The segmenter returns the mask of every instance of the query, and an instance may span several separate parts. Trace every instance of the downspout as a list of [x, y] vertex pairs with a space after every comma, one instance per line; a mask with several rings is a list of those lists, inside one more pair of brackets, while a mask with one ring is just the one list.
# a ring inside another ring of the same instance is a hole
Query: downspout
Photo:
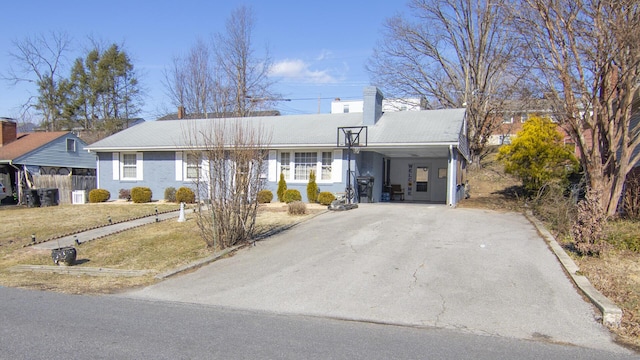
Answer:
[[457, 195], [455, 189], [455, 178], [458, 176], [455, 173], [456, 164], [454, 162], [453, 149], [453, 145], [449, 145], [449, 174], [447, 187], [447, 191], [448, 205], [452, 207], [456, 205], [456, 201]]

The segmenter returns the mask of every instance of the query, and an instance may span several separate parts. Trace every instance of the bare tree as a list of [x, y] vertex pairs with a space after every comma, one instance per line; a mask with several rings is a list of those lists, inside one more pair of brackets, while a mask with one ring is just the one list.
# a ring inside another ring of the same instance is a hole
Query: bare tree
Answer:
[[174, 58], [171, 70], [165, 71], [165, 86], [173, 104], [176, 108], [182, 106], [187, 113], [194, 114], [200, 114], [205, 118], [209, 117], [209, 113], [225, 107], [225, 100], [218, 101], [219, 92], [221, 87], [217, 80], [217, 75], [216, 66], [210, 46], [203, 41], [198, 39], [192, 47], [186, 57], [182, 58], [178, 57]]
[[197, 223], [202, 237], [209, 247], [216, 249], [223, 249], [251, 239], [254, 233], [258, 205], [257, 193], [264, 188], [265, 159], [270, 137], [258, 123], [253, 123], [248, 119], [237, 119], [231, 120], [216, 119], [207, 121], [189, 120], [183, 131], [184, 137], [189, 144], [187, 154], [189, 161], [195, 161], [202, 164], [201, 170], [196, 183], [196, 192], [200, 201], [203, 205], [197, 215]]
[[210, 46], [201, 40], [196, 42], [186, 57], [174, 59], [171, 69], [165, 71], [165, 86], [174, 106], [183, 106], [186, 112], [204, 117], [217, 117], [226, 116], [243, 117], [250, 116], [253, 111], [265, 108], [274, 103], [276, 96], [271, 91], [271, 82], [268, 77], [271, 61], [267, 53], [264, 57], [258, 57], [252, 43], [252, 33], [255, 21], [251, 9], [243, 6], [234, 11], [227, 20], [225, 31], [214, 35]]
[[59, 130], [59, 121], [64, 111], [64, 106], [63, 102], [67, 100], [68, 83], [61, 74], [66, 64], [65, 54], [70, 50], [71, 40], [67, 34], [59, 32], [52, 32], [48, 34], [41, 34], [19, 40], [13, 41], [14, 50], [10, 54], [19, 69], [10, 68], [7, 74], [2, 77], [15, 84], [22, 82], [27, 82], [36, 84], [38, 91], [38, 97], [28, 99], [22, 107], [26, 110], [32, 107], [39, 111], [43, 117], [43, 125], [49, 130]]
[[252, 43], [252, 38], [255, 21], [251, 8], [242, 6], [232, 12], [226, 23], [225, 32], [216, 34], [213, 39], [216, 52], [217, 62], [221, 66], [223, 79], [222, 78], [223, 87], [228, 91], [232, 101], [231, 110], [235, 116], [242, 117], [249, 116], [251, 112], [268, 106], [273, 103], [275, 97], [271, 90], [272, 83], [267, 76], [272, 65], [268, 52], [262, 57], [257, 56]]
[[502, 105], [516, 90], [520, 77], [510, 71], [510, 64], [516, 54], [517, 44], [511, 40], [508, 30], [504, 27], [506, 0], [412, 0], [409, 5], [411, 18], [396, 16], [388, 19], [383, 35], [367, 67], [375, 83], [394, 97], [410, 97], [418, 95], [427, 99], [427, 108], [466, 107], [469, 127], [469, 140], [472, 164], [479, 165], [489, 138], [496, 126], [500, 124]]
[[616, 213], [627, 174], [640, 159], [640, 152], [633, 152], [640, 144], [640, 124], [632, 121], [632, 104], [640, 83], [640, 14], [638, 0], [560, 0], [556, 1], [540, 0], [524, 0], [514, 3], [516, 25], [529, 54], [527, 67], [534, 66], [534, 70], [529, 72], [540, 93], [554, 104], [555, 116], [570, 132], [581, 155], [581, 162], [591, 193], [600, 196], [599, 207], [606, 217]]

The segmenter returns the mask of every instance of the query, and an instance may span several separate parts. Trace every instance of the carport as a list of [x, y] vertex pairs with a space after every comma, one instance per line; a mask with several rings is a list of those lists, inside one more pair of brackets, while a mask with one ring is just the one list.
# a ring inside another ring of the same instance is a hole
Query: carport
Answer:
[[[464, 195], [464, 189], [467, 159], [461, 152], [457, 143], [440, 143], [398, 147], [369, 146], [358, 154], [356, 160], [360, 174], [381, 174], [374, 187], [373, 195], [374, 199], [383, 199], [382, 193], [389, 193], [390, 201], [402, 201], [446, 204], [454, 207]], [[403, 196], [393, 195], [392, 187], [401, 189]]]

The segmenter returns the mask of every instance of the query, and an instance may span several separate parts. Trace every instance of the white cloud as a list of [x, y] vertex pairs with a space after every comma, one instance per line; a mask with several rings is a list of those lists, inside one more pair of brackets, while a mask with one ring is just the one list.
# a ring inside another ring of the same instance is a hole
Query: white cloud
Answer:
[[333, 83], [338, 81], [326, 70], [312, 70], [309, 64], [300, 59], [285, 59], [274, 64], [270, 72], [270, 76], [281, 77], [311, 83]]

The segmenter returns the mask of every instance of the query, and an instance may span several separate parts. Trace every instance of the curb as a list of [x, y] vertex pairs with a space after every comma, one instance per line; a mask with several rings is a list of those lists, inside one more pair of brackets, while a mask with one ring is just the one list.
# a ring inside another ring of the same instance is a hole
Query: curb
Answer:
[[579, 268], [575, 263], [558, 243], [555, 238], [533, 214], [531, 211], [526, 211], [525, 216], [536, 228], [540, 235], [545, 239], [565, 270], [569, 275], [574, 283], [593, 304], [601, 311], [603, 324], [610, 327], [619, 327], [622, 319], [622, 310], [614, 303], [597, 290], [589, 281], [585, 276], [579, 274]]
[[157, 275], [154, 277], [157, 279], [163, 280], [178, 274], [182, 272], [194, 269], [208, 264], [215, 261], [224, 256], [239, 249], [248, 245], [249, 244], [242, 244], [226, 249], [219, 253], [211, 255], [205, 258], [179, 267]]

